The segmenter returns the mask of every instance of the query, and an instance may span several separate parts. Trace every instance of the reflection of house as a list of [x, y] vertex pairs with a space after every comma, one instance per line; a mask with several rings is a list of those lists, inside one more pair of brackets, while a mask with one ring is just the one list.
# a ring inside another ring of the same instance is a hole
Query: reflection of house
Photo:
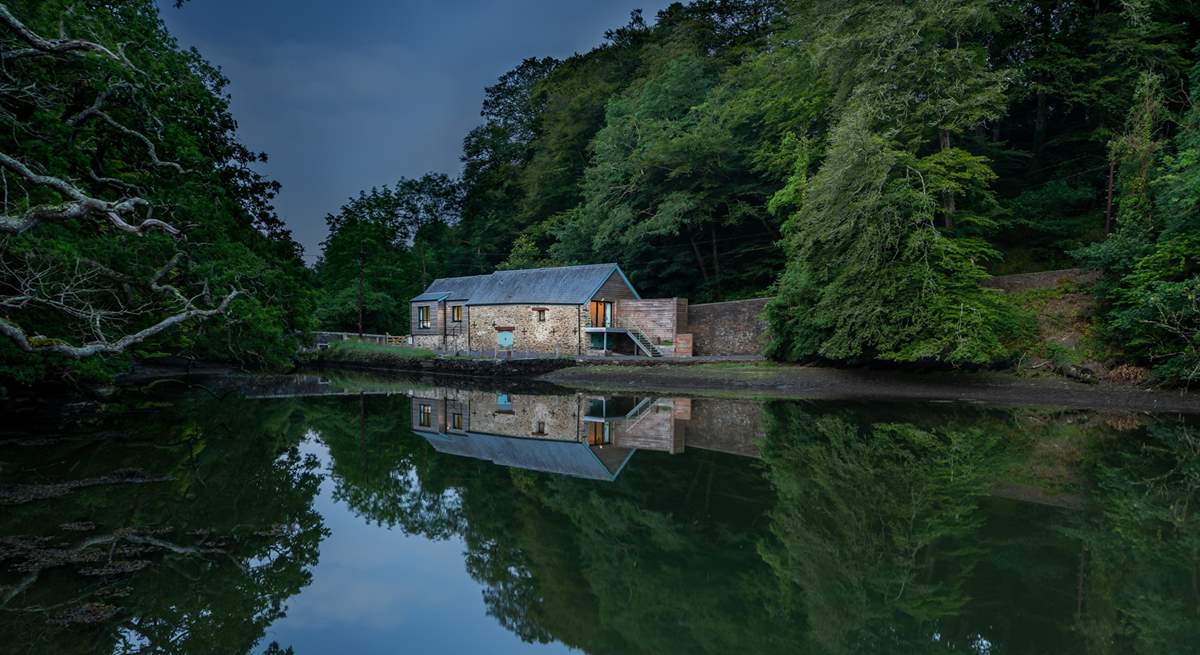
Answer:
[[746, 456], [757, 456], [754, 440], [758, 435], [757, 404], [734, 401], [658, 398], [606, 397], [579, 395], [546, 395], [443, 389], [415, 392], [412, 403], [412, 428], [441, 452], [487, 460], [503, 465], [593, 479], [614, 480], [637, 449], [679, 454], [687, 447], [708, 449]]
[[504, 350], [572, 355], [609, 350], [658, 356], [667, 343], [673, 344], [687, 323], [687, 301], [679, 299], [642, 299], [616, 263], [551, 268], [499, 271], [486, 275], [437, 279], [422, 293], [411, 300], [411, 330], [414, 345], [440, 350], [477, 351]]
[[634, 451], [605, 441], [593, 442], [586, 438], [584, 418], [590, 399], [575, 395], [541, 395], [441, 389], [421, 392], [412, 399], [412, 427], [440, 452], [486, 460], [502, 465], [599, 480], [614, 480]]

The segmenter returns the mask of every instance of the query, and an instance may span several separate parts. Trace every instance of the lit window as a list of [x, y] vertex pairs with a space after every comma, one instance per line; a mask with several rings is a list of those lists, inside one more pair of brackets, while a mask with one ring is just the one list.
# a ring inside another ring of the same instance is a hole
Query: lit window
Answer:
[[459, 430], [463, 430], [463, 415], [460, 413], [453, 413], [451, 419], [451, 425], [453, 429]]
[[418, 329], [431, 329], [431, 323], [430, 306], [420, 306], [418, 309]]
[[452, 308], [452, 322], [462, 322], [462, 305], [457, 305]]
[[421, 427], [432, 427], [432, 405], [422, 403], [419, 406], [419, 413], [418, 422]]

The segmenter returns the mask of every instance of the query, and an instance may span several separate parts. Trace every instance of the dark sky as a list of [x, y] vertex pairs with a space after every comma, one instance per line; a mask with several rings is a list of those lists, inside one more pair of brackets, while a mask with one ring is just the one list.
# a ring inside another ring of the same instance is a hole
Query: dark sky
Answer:
[[230, 91], [242, 141], [253, 150], [267, 151], [272, 160], [261, 170], [284, 185], [276, 204], [312, 262], [325, 232], [323, 218], [359, 190], [436, 170], [457, 176], [462, 136], [478, 122], [483, 88], [528, 56], [565, 57], [600, 44], [605, 30], [625, 24], [631, 9], [642, 8], [650, 20], [669, 0], [459, 0], [429, 1], [373, 0], [312, 1], [280, 0], [194, 0], [177, 11], [170, 0], [160, 0], [165, 23], [184, 47], [195, 46], [231, 80]]

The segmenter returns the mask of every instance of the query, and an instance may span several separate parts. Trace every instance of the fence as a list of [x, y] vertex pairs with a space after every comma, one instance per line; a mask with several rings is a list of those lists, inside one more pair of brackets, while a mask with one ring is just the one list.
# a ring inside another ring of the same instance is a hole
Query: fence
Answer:
[[369, 334], [365, 333], [360, 336], [357, 332], [313, 332], [316, 348], [327, 348], [330, 343], [340, 341], [357, 341], [365, 343], [372, 343], [382, 345], [400, 346], [408, 344], [408, 338], [405, 336], [385, 334]]

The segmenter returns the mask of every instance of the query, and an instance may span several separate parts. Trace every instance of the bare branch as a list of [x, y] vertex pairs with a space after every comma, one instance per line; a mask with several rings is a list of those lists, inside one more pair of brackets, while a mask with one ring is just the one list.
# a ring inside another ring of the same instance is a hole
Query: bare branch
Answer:
[[103, 339], [80, 346], [74, 346], [61, 341], [40, 336], [29, 337], [23, 329], [4, 318], [0, 318], [0, 333], [8, 337], [23, 351], [37, 353], [55, 353], [78, 359], [100, 354], [118, 354], [174, 326], [195, 318], [205, 319], [224, 313], [228, 308], [231, 302], [243, 293], [238, 290], [231, 290], [216, 307], [209, 309], [199, 309], [189, 304], [186, 309], [137, 332], [120, 338], [114, 341]]
[[28, 44], [28, 48], [0, 51], [0, 60], [9, 60], [44, 55], [56, 55], [76, 53], [80, 54], [95, 53], [132, 68], [130, 62], [121, 54], [116, 53], [101, 44], [81, 39], [47, 39], [35, 33], [14, 16], [4, 4], [0, 2], [0, 23], [6, 26], [23, 41]]
[[141, 141], [145, 146], [152, 163], [156, 166], [173, 168], [178, 172], [182, 174], [186, 171], [181, 165], [175, 162], [164, 161], [159, 158], [155, 145], [150, 139], [141, 133], [125, 126], [121, 124], [105, 112], [97, 108], [93, 108], [85, 111], [101, 119], [120, 132], [126, 135]]
[[138, 207], [146, 207], [149, 203], [141, 198], [136, 197], [113, 202], [92, 198], [73, 185], [60, 178], [36, 174], [21, 162], [0, 152], [0, 165], [12, 171], [31, 183], [50, 188], [72, 200], [61, 205], [33, 207], [20, 216], [0, 215], [0, 232], [21, 233], [45, 221], [58, 221], [95, 216], [101, 217], [123, 231], [141, 235], [151, 228], [160, 229], [172, 235], [180, 234], [178, 229], [160, 220], [148, 218], [137, 224], [128, 223], [123, 217], [134, 212]]

